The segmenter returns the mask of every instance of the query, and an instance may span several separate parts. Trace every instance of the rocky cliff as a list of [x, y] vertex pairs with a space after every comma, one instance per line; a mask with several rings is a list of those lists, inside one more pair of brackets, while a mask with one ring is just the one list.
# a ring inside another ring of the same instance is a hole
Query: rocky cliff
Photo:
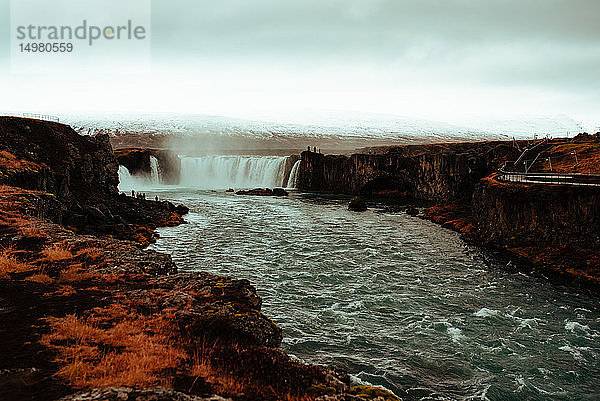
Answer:
[[94, 232], [115, 235], [121, 238], [152, 240], [152, 229], [162, 224], [179, 224], [186, 209], [176, 207], [168, 202], [151, 202], [120, 195], [118, 189], [118, 162], [106, 135], [92, 136], [81, 136], [67, 125], [45, 121], [12, 117], [0, 117], [0, 184], [43, 192], [48, 195], [38, 197], [35, 205], [31, 204], [31, 211], [42, 217], [83, 232]]
[[477, 182], [500, 166], [506, 158], [516, 157], [519, 153], [510, 142], [480, 142], [470, 143], [412, 146], [384, 148], [378, 152], [355, 154], [351, 156], [327, 155], [306, 151], [302, 153], [299, 177], [299, 189], [306, 191], [353, 194], [404, 196], [433, 201], [447, 201], [455, 198], [468, 199], [471, 195]]
[[64, 202], [72, 202], [76, 200], [85, 200], [99, 196], [117, 195], [118, 175], [118, 163], [113, 153], [107, 134], [94, 137], [77, 135], [69, 126], [52, 122], [11, 117], [0, 117], [0, 147], [2, 159], [2, 183], [52, 193]]
[[[515, 160], [521, 152], [510, 142], [473, 143], [373, 148], [351, 156], [326, 155], [310, 152], [303, 152], [299, 180], [301, 190], [341, 194], [382, 195], [395, 199], [416, 199], [436, 202], [422, 214], [426, 218], [462, 233], [467, 239], [503, 250], [510, 256], [544, 270], [600, 283], [600, 191], [595, 187], [502, 183], [497, 180], [494, 172], [506, 160]], [[580, 166], [589, 160], [596, 162], [600, 154], [600, 144], [590, 142], [580, 154]], [[559, 150], [572, 159], [573, 143], [560, 144]], [[549, 154], [557, 161], [558, 154]]]
[[594, 187], [555, 185], [533, 185], [500, 183], [492, 176], [480, 181], [473, 195], [472, 208], [472, 217], [482, 237], [497, 245], [509, 247], [535, 243], [542, 243], [548, 246], [568, 246], [600, 249], [600, 191]]
[[168, 150], [149, 149], [133, 148], [114, 150], [119, 164], [125, 166], [132, 175], [143, 175], [148, 176], [152, 173], [151, 161], [151, 157], [157, 158], [160, 180], [166, 184], [179, 184], [181, 177], [181, 160], [177, 154]]

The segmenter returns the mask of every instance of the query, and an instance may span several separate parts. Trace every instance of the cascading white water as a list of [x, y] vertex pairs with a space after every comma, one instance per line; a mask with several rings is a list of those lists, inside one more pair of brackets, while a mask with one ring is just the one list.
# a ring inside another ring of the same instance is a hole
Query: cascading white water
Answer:
[[118, 171], [119, 179], [119, 183], [118, 187], [119, 191], [129, 194], [133, 190], [138, 192], [157, 188], [161, 186], [160, 181], [158, 162], [157, 158], [151, 157], [151, 171], [150, 176], [146, 175], [132, 175], [126, 166], [120, 165]]
[[134, 179], [127, 168], [127, 167], [120, 165], [118, 171], [119, 181], [118, 190], [124, 192], [128, 192], [132, 190], [135, 186]]
[[201, 157], [181, 157], [181, 185], [201, 189], [219, 189], [236, 188], [234, 189], [265, 187], [271, 188], [284, 186], [287, 157], [269, 156], [203, 156]]
[[159, 164], [158, 160], [155, 156], [150, 156], [150, 162], [151, 172], [150, 181], [154, 183], [160, 183]]
[[286, 187], [287, 188], [293, 189], [297, 188], [298, 180], [298, 175], [299, 169], [301, 162], [301, 160], [297, 160], [299, 161], [296, 161], [291, 170]]

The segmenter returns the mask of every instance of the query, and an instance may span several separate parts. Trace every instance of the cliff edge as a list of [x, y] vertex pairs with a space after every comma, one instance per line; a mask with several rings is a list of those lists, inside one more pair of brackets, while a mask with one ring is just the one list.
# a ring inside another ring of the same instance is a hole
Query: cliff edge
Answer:
[[[600, 283], [600, 188], [593, 186], [509, 183], [500, 181], [495, 173], [506, 161], [516, 160], [527, 143], [523, 142], [498, 141], [466, 143], [370, 148], [352, 156], [328, 155], [303, 151], [299, 178], [299, 189], [304, 191], [360, 195], [366, 197], [378, 197], [406, 203], [415, 200], [430, 201], [434, 205], [426, 209], [422, 216], [459, 232], [468, 240], [500, 250], [520, 262], [564, 277], [582, 279], [586, 282]], [[595, 137], [580, 136], [570, 141], [550, 142], [534, 167], [541, 170], [553, 168], [563, 172], [593, 171], [600, 156], [600, 144]], [[555, 161], [552, 166], [548, 159]]]

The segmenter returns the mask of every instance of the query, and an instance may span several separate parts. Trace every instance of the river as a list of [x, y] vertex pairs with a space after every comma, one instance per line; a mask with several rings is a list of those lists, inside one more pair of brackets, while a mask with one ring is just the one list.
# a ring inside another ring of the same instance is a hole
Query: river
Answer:
[[284, 330], [282, 350], [304, 361], [344, 369], [357, 381], [383, 386], [406, 400], [600, 400], [600, 298], [589, 289], [561, 283], [514, 268], [485, 251], [466, 244], [453, 232], [427, 221], [401, 213], [387, 212], [383, 205], [373, 205], [365, 214], [348, 211], [346, 198], [293, 192], [286, 198], [239, 196], [219, 190], [164, 186], [148, 190], [148, 195], [183, 203], [191, 208], [185, 225], [159, 229], [161, 239], [152, 248], [171, 254], [182, 271], [203, 271], [250, 280], [263, 299], [263, 312]]

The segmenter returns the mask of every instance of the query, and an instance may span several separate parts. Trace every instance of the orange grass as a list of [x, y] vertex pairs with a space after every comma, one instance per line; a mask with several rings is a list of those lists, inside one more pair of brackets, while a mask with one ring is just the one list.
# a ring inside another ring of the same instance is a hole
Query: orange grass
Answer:
[[149, 386], [154, 385], [171, 386], [170, 380], [164, 372], [169, 369], [175, 369], [185, 357], [185, 353], [172, 345], [168, 336], [164, 334], [165, 328], [164, 316], [153, 316], [147, 317], [130, 314], [120, 305], [112, 305], [107, 308], [96, 308], [94, 316], [86, 319], [72, 315], [61, 318], [46, 318], [51, 330], [49, 334], [43, 336], [40, 342], [45, 345], [58, 351], [56, 362], [62, 365], [57, 375], [76, 387], [135, 386]]
[[25, 280], [42, 284], [49, 284], [54, 282], [54, 279], [45, 274], [36, 274], [26, 278]]
[[55, 244], [51, 246], [46, 248], [41, 253], [45, 256], [39, 261], [57, 262], [72, 259], [73, 255], [70, 249], [67, 245], [63, 244]]
[[6, 151], [0, 150], [0, 169], [7, 170], [29, 170], [36, 171], [42, 166], [27, 160], [17, 158], [15, 155]]
[[99, 277], [99, 275], [93, 272], [86, 271], [81, 264], [70, 265], [66, 270], [60, 272], [58, 282], [63, 283], [70, 283], [79, 282]]
[[[570, 143], [556, 144], [552, 146], [546, 151], [542, 152], [538, 161], [533, 167], [533, 171], [542, 172], [573, 173], [592, 174], [600, 174], [600, 143], [594, 142], [572, 142]], [[547, 159], [549, 156], [551, 160], [552, 170], [550, 168], [550, 163]]]
[[0, 254], [0, 278], [5, 279], [10, 277], [9, 273], [21, 273], [31, 271], [35, 268], [25, 263], [19, 262], [12, 254], [13, 250], [9, 248], [3, 250]]

